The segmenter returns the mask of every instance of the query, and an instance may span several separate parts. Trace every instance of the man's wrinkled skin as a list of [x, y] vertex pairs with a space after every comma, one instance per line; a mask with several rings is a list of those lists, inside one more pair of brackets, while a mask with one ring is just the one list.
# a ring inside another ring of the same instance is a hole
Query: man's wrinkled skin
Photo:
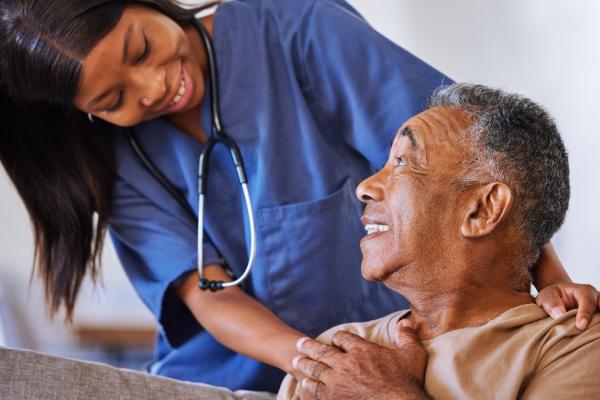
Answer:
[[[365, 340], [350, 332], [340, 330], [331, 338], [335, 346], [330, 346], [306, 338], [298, 343], [298, 348], [310, 358], [295, 358], [294, 365], [301, 373], [310, 378], [303, 379], [300, 383], [303, 389], [302, 397], [322, 399], [330, 398], [357, 399], [426, 399], [430, 398], [422, 388], [427, 360], [427, 354], [413, 329], [410, 320], [403, 320], [397, 325], [396, 348], [387, 349]], [[372, 388], [374, 381], [378, 383], [377, 389]], [[386, 377], [383, 382], [380, 377]], [[323, 381], [329, 382], [326, 386]]]
[[429, 399], [423, 385], [427, 355], [420, 341], [434, 338], [450, 330], [481, 325], [511, 308], [536, 301], [554, 318], [566, 310], [580, 305], [577, 328], [584, 329], [600, 301], [599, 293], [592, 286], [567, 283], [548, 285], [535, 300], [529, 293], [530, 280], [526, 267], [522, 268], [522, 241], [510, 212], [514, 201], [512, 189], [502, 182], [475, 185], [462, 190], [454, 189], [453, 182], [463, 174], [464, 161], [473, 155], [469, 140], [463, 136], [470, 123], [469, 116], [459, 109], [448, 107], [433, 107], [415, 116], [400, 128], [391, 149], [389, 159], [384, 167], [359, 185], [356, 196], [367, 205], [362, 220], [363, 224], [386, 224], [390, 230], [366, 236], [360, 243], [363, 254], [362, 273], [367, 279], [380, 281], [408, 299], [411, 304], [411, 312], [398, 325], [395, 349], [387, 349], [347, 332], [340, 331], [334, 334], [331, 346], [306, 338], [298, 340], [298, 350], [306, 356], [294, 358], [294, 367], [305, 377], [301, 381], [301, 397], [309, 399]]

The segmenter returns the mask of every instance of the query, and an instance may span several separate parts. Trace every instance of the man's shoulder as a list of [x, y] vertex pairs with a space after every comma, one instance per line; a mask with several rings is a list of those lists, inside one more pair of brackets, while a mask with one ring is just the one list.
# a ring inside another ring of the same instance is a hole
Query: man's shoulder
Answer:
[[587, 361], [592, 351], [596, 356], [595, 360], [596, 364], [600, 355], [600, 313], [596, 312], [593, 317], [586, 330], [582, 331], [576, 327], [576, 310], [572, 310], [556, 320], [551, 320], [547, 322], [547, 326], [541, 327], [541, 331], [546, 349], [541, 355], [538, 370], [565, 357], [572, 357], [586, 356], [581, 361]]
[[458, 329], [442, 335], [424, 344], [429, 355], [426, 377], [426, 388], [433, 397], [445, 397], [460, 398], [486, 398], [493, 392], [496, 398], [554, 399], [563, 398], [598, 398], [600, 391], [600, 382], [597, 378], [600, 372], [600, 314], [595, 315], [586, 331], [576, 329], [575, 320], [577, 310], [573, 310], [554, 320], [535, 304], [526, 304], [508, 310], [494, 319], [480, 326]]
[[600, 312], [594, 315], [586, 330], [580, 331], [575, 325], [576, 312], [574, 310], [559, 318], [548, 322], [548, 328], [540, 330], [539, 334], [543, 337], [540, 354], [535, 370], [525, 384], [522, 399], [555, 399], [564, 398], [577, 399], [600, 398], [600, 361]]
[[353, 322], [341, 324], [333, 327], [327, 330], [318, 336], [317, 340], [325, 343], [330, 344], [333, 336], [336, 332], [342, 330], [350, 332], [380, 345], [387, 347], [393, 346], [394, 339], [390, 332], [391, 332], [390, 328], [401, 318], [408, 313], [408, 310], [400, 310], [377, 319], [363, 322]]

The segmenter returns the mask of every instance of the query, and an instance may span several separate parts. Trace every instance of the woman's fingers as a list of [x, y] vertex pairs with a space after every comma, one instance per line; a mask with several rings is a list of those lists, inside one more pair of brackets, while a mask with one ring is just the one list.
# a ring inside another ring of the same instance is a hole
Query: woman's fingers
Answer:
[[598, 307], [598, 293], [594, 287], [590, 285], [579, 285], [573, 292], [573, 296], [578, 306], [576, 318], [576, 327], [580, 330], [585, 330], [588, 326], [594, 314]]
[[559, 317], [566, 312], [566, 309], [561, 295], [562, 293], [560, 289], [556, 286], [547, 287], [540, 292], [536, 298], [536, 304], [541, 307], [554, 319]]
[[546, 287], [539, 293], [536, 299], [536, 303], [540, 306], [554, 319], [558, 318], [567, 311], [577, 307], [576, 322], [576, 327], [581, 330], [586, 330], [594, 314], [600, 307], [600, 294], [593, 285], [568, 283], [562, 283]]

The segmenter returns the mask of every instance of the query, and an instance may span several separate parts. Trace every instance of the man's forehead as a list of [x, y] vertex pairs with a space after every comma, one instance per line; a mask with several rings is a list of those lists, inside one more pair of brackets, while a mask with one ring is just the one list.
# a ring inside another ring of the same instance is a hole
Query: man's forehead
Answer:
[[454, 107], [432, 107], [414, 116], [401, 126], [394, 139], [395, 141], [405, 137], [410, 140], [413, 148], [417, 148], [419, 144], [422, 145], [433, 142], [444, 142], [449, 141], [454, 142], [462, 131], [470, 125], [470, 118], [466, 112]]

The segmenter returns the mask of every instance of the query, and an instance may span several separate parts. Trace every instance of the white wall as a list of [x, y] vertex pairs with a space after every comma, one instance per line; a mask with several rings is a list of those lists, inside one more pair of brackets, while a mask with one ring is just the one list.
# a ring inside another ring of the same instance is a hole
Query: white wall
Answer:
[[[600, 262], [594, 253], [600, 246], [598, 203], [600, 196], [600, 179], [597, 174], [597, 152], [600, 147], [600, 80], [597, 76], [600, 69], [600, 26], [595, 19], [600, 13], [600, 2], [580, 0], [461, 0], [350, 0], [376, 28], [407, 49], [457, 80], [484, 83], [524, 94], [544, 105], [557, 120], [570, 154], [572, 189], [572, 200], [566, 223], [553, 242], [574, 280], [593, 283], [600, 288]], [[50, 349], [69, 339], [68, 332], [60, 323], [48, 326], [45, 321], [40, 287], [36, 283], [29, 292], [27, 288], [33, 252], [31, 233], [24, 208], [4, 174], [0, 172], [0, 280], [20, 302], [36, 332], [38, 347]], [[94, 292], [86, 285], [78, 311], [79, 318], [107, 318], [149, 320], [149, 315], [142, 308], [119, 266], [111, 246], [108, 246], [104, 259], [104, 288]], [[120, 309], [120, 314], [113, 314], [114, 309]]]
[[572, 195], [566, 222], [553, 241], [562, 260], [574, 280], [591, 283], [600, 288], [600, 261], [595, 253], [600, 247], [600, 216], [598, 207], [600, 196], [599, 156], [600, 142], [600, 27], [600, 1], [577, 0], [349, 0], [374, 27], [397, 43], [456, 80], [481, 83], [520, 93], [545, 106], [557, 122], [570, 156]]

